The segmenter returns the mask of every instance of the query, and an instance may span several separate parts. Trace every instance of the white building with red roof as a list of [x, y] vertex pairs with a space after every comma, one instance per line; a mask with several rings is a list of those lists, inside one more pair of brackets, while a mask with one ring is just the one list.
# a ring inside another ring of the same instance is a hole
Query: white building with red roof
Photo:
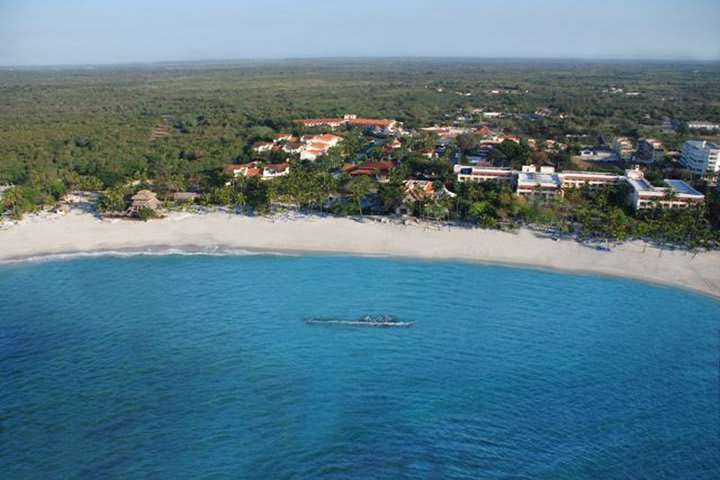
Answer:
[[223, 171], [230, 174], [234, 177], [244, 176], [245, 177], [259, 176], [263, 179], [268, 179], [280, 176], [288, 175], [290, 171], [290, 163], [270, 164], [265, 164], [258, 161], [254, 161], [244, 164], [232, 165], [228, 165], [223, 168]]

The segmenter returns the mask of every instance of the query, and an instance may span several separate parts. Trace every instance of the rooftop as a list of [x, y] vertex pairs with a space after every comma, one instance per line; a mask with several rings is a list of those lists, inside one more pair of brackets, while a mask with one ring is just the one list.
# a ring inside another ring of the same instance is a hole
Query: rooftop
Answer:
[[672, 190], [680, 194], [698, 196], [702, 196], [702, 194], [684, 181], [672, 179], [668, 179], [664, 181]]
[[720, 149], [720, 146], [714, 142], [702, 140], [689, 140], [684, 142], [694, 148], [701, 149], [707, 148], [712, 149]]
[[536, 173], [528, 172], [521, 172], [518, 176], [518, 186], [538, 186], [546, 188], [559, 188], [561, 184], [560, 180], [557, 174]]

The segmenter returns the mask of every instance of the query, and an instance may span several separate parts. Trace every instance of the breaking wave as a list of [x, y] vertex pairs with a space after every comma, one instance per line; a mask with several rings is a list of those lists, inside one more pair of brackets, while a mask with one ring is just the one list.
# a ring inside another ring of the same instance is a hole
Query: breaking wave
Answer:
[[14, 259], [4, 260], [0, 260], [0, 264], [20, 263], [31, 262], [49, 262], [102, 257], [129, 258], [143, 256], [209, 256], [213, 257], [230, 256], [297, 256], [296, 254], [273, 251], [252, 251], [248, 250], [216, 247], [202, 249], [182, 248], [171, 248], [136, 250], [103, 250], [86, 252], [56, 253], [44, 254]]

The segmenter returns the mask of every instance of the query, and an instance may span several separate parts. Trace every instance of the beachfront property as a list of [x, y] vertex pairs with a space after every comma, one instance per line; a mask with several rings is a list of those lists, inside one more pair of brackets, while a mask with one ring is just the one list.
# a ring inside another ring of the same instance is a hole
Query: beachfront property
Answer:
[[126, 211], [126, 215], [132, 215], [137, 213], [144, 209], [155, 211], [159, 208], [159, 201], [155, 193], [149, 190], [144, 189], [137, 192], [131, 199], [132, 203]]
[[654, 187], [644, 178], [644, 174], [638, 167], [627, 171], [625, 176], [607, 172], [567, 171], [556, 173], [554, 167], [545, 166], [538, 169], [535, 165], [523, 166], [521, 171], [495, 167], [475, 167], [456, 165], [454, 171], [459, 182], [500, 182], [516, 186], [516, 195], [523, 198], [548, 200], [564, 196], [565, 190], [584, 188], [594, 193], [605, 187], [627, 183], [633, 188], [633, 195], [628, 201], [635, 209], [651, 208], [658, 206], [665, 208], [684, 208], [691, 204], [703, 201], [705, 196], [681, 180], [665, 180], [666, 187]]
[[684, 143], [681, 150], [681, 164], [696, 174], [715, 174], [720, 171], [720, 145], [715, 143], [706, 141], [691, 140]]
[[450, 198], [454, 198], [458, 195], [450, 191], [443, 185], [441, 189], [437, 188], [436, 182], [425, 180], [407, 180], [403, 185], [403, 200], [395, 209], [395, 213], [399, 215], [410, 215], [413, 211], [413, 205], [417, 202], [422, 202], [426, 200], [435, 201], [440, 198], [445, 197]]
[[379, 119], [359, 118], [354, 114], [347, 114], [340, 118], [315, 118], [297, 119], [293, 121], [302, 124], [307, 127], [328, 126], [334, 129], [344, 125], [358, 126], [363, 128], [375, 130], [385, 134], [395, 133], [399, 127], [399, 121], [388, 119]]
[[658, 140], [650, 138], [641, 138], [638, 143], [637, 150], [633, 158], [633, 162], [638, 163], [649, 164], [664, 161], [665, 149], [662, 143]]
[[478, 166], [472, 167], [460, 165], [454, 165], [454, 172], [457, 176], [459, 182], [481, 182], [492, 181], [503, 182], [514, 185], [517, 179], [517, 172], [509, 168], [493, 167], [482, 167]]
[[643, 209], [648, 209], [658, 207], [674, 209], [688, 208], [688, 206], [700, 203], [704, 201], [704, 195], [693, 188], [682, 180], [664, 180], [666, 187], [656, 187], [646, 180], [642, 171], [638, 167], [626, 171], [625, 179], [633, 189], [631, 200], [631, 204], [636, 210]]
[[522, 166], [522, 171], [517, 173], [517, 183], [516, 194], [520, 197], [530, 199], [538, 199], [549, 200], [563, 195], [562, 182], [553, 167], [540, 167], [539, 171], [535, 165]]
[[288, 175], [290, 171], [290, 163], [272, 164], [265, 164], [258, 161], [254, 161], [245, 164], [233, 165], [228, 165], [223, 168], [224, 172], [229, 174], [236, 178], [240, 176], [250, 177], [255, 176], [259, 176], [264, 180], [274, 178], [280, 176]]
[[561, 184], [562, 190], [582, 188], [585, 188], [591, 191], [596, 192], [608, 185], [616, 185], [624, 182], [624, 177], [612, 173], [604, 172], [570, 171], [565, 171], [558, 174]]

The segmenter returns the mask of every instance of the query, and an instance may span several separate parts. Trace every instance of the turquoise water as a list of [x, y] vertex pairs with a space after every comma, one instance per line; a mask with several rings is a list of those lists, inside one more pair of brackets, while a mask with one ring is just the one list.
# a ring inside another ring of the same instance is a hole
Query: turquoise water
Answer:
[[[720, 305], [713, 300], [683, 291], [623, 280], [459, 263], [314, 256], [163, 256], [159, 257], [103, 258], [0, 265], [0, 478], [469, 478], [558, 479], [599, 478], [720, 479]], [[374, 312], [416, 322], [411, 328], [357, 328], [305, 324], [307, 317], [357, 318]]]

